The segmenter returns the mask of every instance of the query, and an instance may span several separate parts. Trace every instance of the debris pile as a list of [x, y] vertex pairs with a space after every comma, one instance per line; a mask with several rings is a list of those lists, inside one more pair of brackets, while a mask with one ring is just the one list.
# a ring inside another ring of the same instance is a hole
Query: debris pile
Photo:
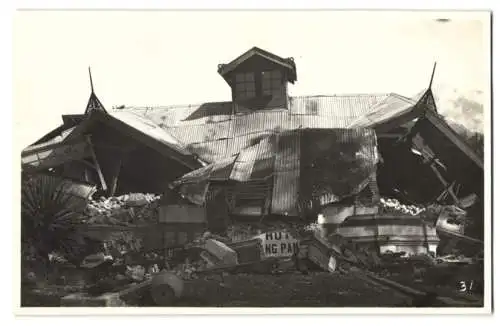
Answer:
[[90, 200], [84, 212], [83, 222], [89, 224], [120, 225], [128, 225], [139, 224], [157, 221], [160, 196], [152, 194], [133, 193], [120, 196], [107, 198], [102, 197], [98, 200]]
[[385, 198], [380, 198], [380, 203], [381, 213], [402, 213], [407, 214], [415, 216], [420, 214], [427, 209], [421, 206], [411, 205], [407, 205], [400, 203], [397, 199]]

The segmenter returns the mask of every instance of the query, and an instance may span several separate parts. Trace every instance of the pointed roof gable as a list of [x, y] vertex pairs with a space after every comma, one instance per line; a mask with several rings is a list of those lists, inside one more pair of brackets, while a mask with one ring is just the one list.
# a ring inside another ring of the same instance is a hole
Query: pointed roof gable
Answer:
[[254, 47], [249, 50], [227, 64], [220, 64], [218, 68], [218, 73], [225, 78], [229, 74], [244, 62], [251, 58], [255, 56], [259, 56], [274, 63], [279, 65], [288, 70], [288, 82], [294, 83], [297, 79], [296, 67], [293, 58], [283, 58], [264, 50], [257, 47]]
[[86, 107], [85, 112], [86, 115], [90, 113], [91, 111], [96, 110], [101, 111], [106, 113], [107, 112], [102, 104], [96, 95], [94, 91], [92, 77], [91, 72], [89, 66], [89, 73], [91, 88], [91, 94]]

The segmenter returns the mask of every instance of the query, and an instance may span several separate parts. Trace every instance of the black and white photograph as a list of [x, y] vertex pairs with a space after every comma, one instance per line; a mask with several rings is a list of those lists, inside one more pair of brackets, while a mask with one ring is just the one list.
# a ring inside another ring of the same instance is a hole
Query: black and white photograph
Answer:
[[14, 140], [18, 149], [18, 206], [16, 243], [18, 291], [14, 296], [19, 311], [108, 307], [131, 308], [198, 309], [261, 308], [327, 308], [340, 311], [350, 308], [416, 308], [465, 309], [478, 314], [492, 311], [491, 212], [491, 11], [212, 10], [208, 11], [140, 10], [19, 10], [13, 16], [13, 90]]

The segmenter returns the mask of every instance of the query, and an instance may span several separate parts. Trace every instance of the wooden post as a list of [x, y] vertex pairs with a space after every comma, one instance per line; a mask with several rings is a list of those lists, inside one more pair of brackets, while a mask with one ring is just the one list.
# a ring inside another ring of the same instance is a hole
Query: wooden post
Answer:
[[107, 190], [107, 186], [101, 169], [91, 142], [90, 136], [86, 136], [86, 140], [90, 149], [91, 154], [100, 180], [102, 189], [105, 191]]
[[113, 174], [112, 172], [112, 177], [109, 188], [109, 196], [114, 196], [117, 187], [118, 179], [120, 173], [122, 162], [123, 153], [121, 153], [120, 156], [115, 164]]

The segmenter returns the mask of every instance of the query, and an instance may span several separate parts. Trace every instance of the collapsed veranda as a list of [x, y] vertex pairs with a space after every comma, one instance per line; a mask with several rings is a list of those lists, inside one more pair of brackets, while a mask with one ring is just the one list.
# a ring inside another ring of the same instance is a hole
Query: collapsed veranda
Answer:
[[[327, 225], [338, 226], [344, 224], [354, 241], [364, 241], [375, 236], [359, 234], [355, 227], [373, 223], [401, 224], [407, 229], [419, 225], [412, 216], [385, 216], [377, 210], [380, 197], [397, 198], [400, 202], [417, 205], [426, 205], [437, 202], [463, 208], [474, 222], [463, 233], [477, 239], [483, 238], [484, 175], [482, 159], [476, 154], [439, 114], [430, 85], [414, 97], [407, 97], [397, 94], [363, 94], [290, 97], [287, 85], [298, 81], [297, 68], [293, 58], [284, 58], [255, 47], [229, 63], [218, 65], [218, 72], [232, 90], [231, 101], [181, 106], [151, 107], [122, 107], [107, 111], [95, 94], [93, 88], [84, 115], [63, 115], [63, 124], [24, 150], [22, 156], [23, 174], [47, 174], [59, 176], [77, 183], [96, 186], [100, 195], [111, 196], [136, 192], [164, 194], [158, 219], [173, 223], [202, 224], [213, 232], [223, 232], [236, 221], [255, 222], [272, 219], [291, 220], [316, 220], [322, 214]], [[428, 248], [436, 245], [439, 240], [430, 236], [416, 237], [405, 231], [400, 234], [387, 234], [383, 240], [398, 248]], [[358, 216], [374, 216], [380, 222], [368, 222]], [[344, 209], [352, 210], [347, 215], [338, 213]], [[196, 235], [189, 232], [185, 242]]]

